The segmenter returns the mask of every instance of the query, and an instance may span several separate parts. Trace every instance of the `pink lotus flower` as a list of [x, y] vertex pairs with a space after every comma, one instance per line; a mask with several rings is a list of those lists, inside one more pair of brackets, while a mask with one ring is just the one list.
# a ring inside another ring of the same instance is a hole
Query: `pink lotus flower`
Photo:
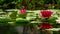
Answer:
[[21, 14], [25, 14], [26, 13], [26, 9], [24, 9], [20, 10], [20, 12]]
[[47, 18], [52, 17], [50, 16], [54, 13], [53, 12], [46, 10], [42, 10], [41, 13], [42, 17]]

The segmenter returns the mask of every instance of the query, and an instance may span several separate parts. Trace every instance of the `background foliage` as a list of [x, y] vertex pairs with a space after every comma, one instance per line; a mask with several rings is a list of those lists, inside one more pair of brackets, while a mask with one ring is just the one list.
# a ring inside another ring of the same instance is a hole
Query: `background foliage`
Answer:
[[[26, 9], [30, 10], [43, 9], [60, 9], [60, 5], [58, 4], [60, 4], [60, 0], [8, 0], [10, 1], [6, 0], [0, 0], [0, 9], [22, 9], [23, 5], [25, 8]], [[54, 6], [54, 7], [53, 8], [53, 6]]]

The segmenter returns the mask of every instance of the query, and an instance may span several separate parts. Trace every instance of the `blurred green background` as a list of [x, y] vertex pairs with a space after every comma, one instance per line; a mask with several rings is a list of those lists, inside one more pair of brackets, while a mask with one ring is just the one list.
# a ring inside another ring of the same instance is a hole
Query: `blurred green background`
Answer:
[[10, 1], [6, 0], [0, 0], [0, 9], [22, 9], [23, 5], [25, 9], [30, 10], [37, 10], [40, 9], [38, 10], [43, 9], [60, 9], [60, 0], [8, 0]]

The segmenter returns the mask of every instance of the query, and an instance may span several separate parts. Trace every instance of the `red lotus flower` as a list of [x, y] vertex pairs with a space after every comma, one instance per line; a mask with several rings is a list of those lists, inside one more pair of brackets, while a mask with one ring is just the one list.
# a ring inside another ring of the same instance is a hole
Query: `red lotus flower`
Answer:
[[21, 14], [25, 14], [26, 13], [26, 9], [24, 9], [20, 10], [20, 12]]
[[50, 24], [42, 23], [41, 27], [40, 25], [41, 29], [47, 29], [52, 28], [54, 27]]
[[41, 13], [42, 17], [47, 18], [52, 17], [50, 16], [54, 13], [53, 12], [46, 10], [42, 10]]

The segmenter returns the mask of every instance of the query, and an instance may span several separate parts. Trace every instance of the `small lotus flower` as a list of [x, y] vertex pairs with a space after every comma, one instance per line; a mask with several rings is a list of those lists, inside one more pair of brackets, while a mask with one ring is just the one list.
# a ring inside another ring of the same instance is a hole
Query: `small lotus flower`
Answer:
[[52, 17], [50, 16], [54, 13], [53, 12], [46, 10], [42, 10], [41, 13], [42, 17], [47, 18]]
[[26, 13], [26, 9], [24, 9], [20, 10], [20, 12], [21, 14], [25, 14]]

